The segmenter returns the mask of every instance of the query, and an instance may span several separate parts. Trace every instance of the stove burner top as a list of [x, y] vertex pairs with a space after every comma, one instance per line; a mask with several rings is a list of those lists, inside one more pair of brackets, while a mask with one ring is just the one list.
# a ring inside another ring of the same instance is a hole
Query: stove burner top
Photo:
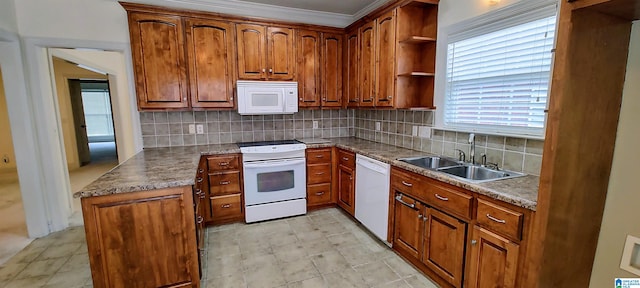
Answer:
[[243, 147], [250, 147], [263, 146], [284, 145], [297, 144], [301, 144], [302, 142], [295, 140], [280, 140], [278, 141], [269, 141], [249, 142], [244, 142], [238, 143], [238, 146], [242, 148]]

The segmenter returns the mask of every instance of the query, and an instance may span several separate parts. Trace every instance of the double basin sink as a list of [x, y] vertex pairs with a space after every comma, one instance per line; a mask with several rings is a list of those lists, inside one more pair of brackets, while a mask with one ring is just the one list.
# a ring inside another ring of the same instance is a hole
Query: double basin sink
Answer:
[[400, 161], [420, 167], [445, 173], [460, 179], [475, 183], [486, 182], [514, 178], [524, 176], [525, 174], [516, 172], [495, 170], [483, 166], [466, 163], [436, 156], [424, 156], [422, 157], [414, 157], [397, 159]]

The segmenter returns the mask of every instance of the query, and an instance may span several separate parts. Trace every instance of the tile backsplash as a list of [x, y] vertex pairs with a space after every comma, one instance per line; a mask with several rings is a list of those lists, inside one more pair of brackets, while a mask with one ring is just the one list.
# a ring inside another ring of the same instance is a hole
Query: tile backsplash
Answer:
[[[434, 111], [379, 110], [355, 110], [355, 137], [416, 150], [457, 158], [459, 153], [455, 149], [463, 150], [468, 159], [470, 146], [468, 143], [469, 133], [433, 129], [431, 139], [421, 138], [413, 135], [414, 126], [425, 126], [432, 127], [434, 123]], [[539, 176], [542, 158], [543, 141], [521, 138], [476, 134], [476, 142], [475, 157], [476, 163], [480, 162], [482, 153], [487, 155], [487, 162], [496, 163], [500, 168]], [[380, 130], [376, 130], [376, 122], [380, 122]]]
[[[208, 144], [219, 144], [256, 141], [280, 140], [298, 138], [328, 138], [353, 136], [354, 118], [354, 110], [304, 110], [291, 115], [271, 115], [243, 116], [234, 111], [200, 111], [166, 112], [140, 112], [140, 119], [144, 148], [157, 147], [186, 146]], [[202, 124], [204, 128], [204, 134], [189, 134], [189, 124]], [[318, 121], [318, 129], [313, 129], [313, 121]]]
[[[430, 139], [413, 136], [414, 126], [425, 126], [432, 127], [434, 123], [434, 111], [384, 110], [342, 110], [304, 110], [291, 115], [273, 115], [243, 116], [234, 111], [194, 111], [172, 112], [140, 112], [141, 125], [144, 148], [232, 143], [254, 141], [280, 140], [298, 138], [329, 138], [354, 136], [359, 138], [450, 157], [458, 157], [457, 148], [469, 155], [468, 133], [433, 129]], [[488, 162], [496, 163], [501, 168], [536, 175], [540, 175], [543, 141], [521, 138], [476, 134], [476, 162], [481, 162], [481, 154], [486, 154]], [[188, 124], [204, 124], [204, 134], [189, 134]], [[318, 121], [318, 129], [313, 129], [313, 121]], [[380, 130], [376, 130], [376, 122], [380, 122]]]

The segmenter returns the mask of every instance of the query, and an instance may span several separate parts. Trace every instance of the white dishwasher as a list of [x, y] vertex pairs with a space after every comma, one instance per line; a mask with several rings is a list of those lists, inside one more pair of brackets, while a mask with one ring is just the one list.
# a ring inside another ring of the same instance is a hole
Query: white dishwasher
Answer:
[[367, 228], [375, 235], [385, 242], [387, 241], [387, 237], [389, 202], [390, 165], [358, 154], [356, 158], [355, 210], [355, 217]]

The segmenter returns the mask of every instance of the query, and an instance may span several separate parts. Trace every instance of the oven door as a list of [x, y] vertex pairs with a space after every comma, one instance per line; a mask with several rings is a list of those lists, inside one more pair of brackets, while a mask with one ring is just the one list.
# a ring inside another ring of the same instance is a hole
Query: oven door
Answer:
[[305, 159], [287, 159], [285, 160], [274, 160], [250, 162], [243, 163], [244, 175], [244, 187], [245, 203], [247, 206], [295, 199], [302, 199], [306, 197], [306, 178]]

